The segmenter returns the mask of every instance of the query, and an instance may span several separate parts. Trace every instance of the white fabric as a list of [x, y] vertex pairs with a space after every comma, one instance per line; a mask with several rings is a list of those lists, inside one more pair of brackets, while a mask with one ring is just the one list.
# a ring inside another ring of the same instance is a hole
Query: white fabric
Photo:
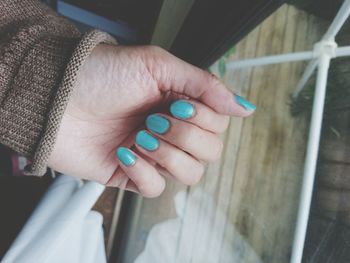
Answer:
[[84, 263], [95, 262], [102, 263], [106, 262], [102, 225], [102, 216], [98, 212], [90, 211], [92, 207], [104, 189], [104, 186], [94, 182], [90, 182], [83, 184], [81, 180], [78, 180], [68, 176], [59, 176], [52, 184], [4, 257], [2, 263], [30, 263], [34, 262], [39, 263]]

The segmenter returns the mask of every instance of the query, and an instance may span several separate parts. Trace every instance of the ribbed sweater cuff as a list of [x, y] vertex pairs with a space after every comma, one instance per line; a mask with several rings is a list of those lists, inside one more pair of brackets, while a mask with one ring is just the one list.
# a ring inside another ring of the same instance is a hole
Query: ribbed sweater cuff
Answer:
[[[25, 173], [29, 175], [43, 175], [47, 169], [47, 163], [55, 143], [61, 120], [76, 82], [77, 75], [85, 60], [96, 46], [101, 43], [112, 44], [116, 43], [114, 39], [106, 33], [96, 30], [94, 30], [84, 35], [79, 42], [70, 59], [64, 72], [63, 78], [58, 87], [57, 91], [54, 95], [45, 112], [45, 122], [41, 129], [41, 135], [36, 142], [36, 146], [35, 149], [31, 149], [32, 153], [31, 160], [32, 158], [32, 163], [26, 167]], [[38, 100], [45, 99], [38, 94], [37, 98]], [[33, 145], [33, 141], [28, 141], [27, 145]]]
[[80, 32], [68, 21], [37, 0], [0, 0], [0, 143], [5, 145], [23, 155], [33, 162], [27, 168], [25, 173], [33, 175], [43, 175], [46, 170], [46, 165], [53, 147], [61, 120], [76, 80], [78, 72], [85, 59], [96, 45], [102, 42], [109, 43], [114, 43], [114, 39], [107, 34], [96, 30], [82, 36]]

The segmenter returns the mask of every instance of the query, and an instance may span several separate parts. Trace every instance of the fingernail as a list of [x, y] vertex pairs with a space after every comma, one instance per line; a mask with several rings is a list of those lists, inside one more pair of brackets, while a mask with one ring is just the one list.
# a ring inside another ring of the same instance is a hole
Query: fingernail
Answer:
[[242, 97], [238, 95], [235, 94], [234, 96], [237, 103], [247, 110], [249, 111], [253, 111], [256, 110], [256, 106], [248, 101]]
[[141, 131], [139, 131], [136, 136], [136, 144], [149, 151], [153, 151], [157, 149], [159, 146], [159, 141], [147, 132], [143, 130]]
[[169, 129], [170, 125], [170, 124], [169, 120], [162, 116], [155, 114], [151, 114], [153, 115], [149, 115], [146, 120], [146, 127], [153, 132], [159, 134], [164, 134]]
[[190, 103], [184, 100], [178, 100], [171, 104], [170, 109], [171, 114], [175, 117], [181, 119], [187, 119], [193, 116], [195, 112], [195, 110], [194, 106]]
[[134, 164], [135, 163], [137, 158], [136, 157], [128, 148], [123, 147], [119, 147], [117, 150], [117, 154], [116, 154], [118, 158], [122, 163], [122, 164], [126, 166], [130, 166]]

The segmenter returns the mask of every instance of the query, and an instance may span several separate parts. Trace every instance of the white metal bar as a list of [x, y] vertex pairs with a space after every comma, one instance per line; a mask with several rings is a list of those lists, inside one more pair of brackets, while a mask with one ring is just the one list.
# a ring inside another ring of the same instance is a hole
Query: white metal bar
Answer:
[[268, 56], [257, 58], [249, 59], [238, 61], [227, 63], [226, 66], [227, 69], [234, 69], [248, 67], [267, 65], [288, 62], [305, 60], [309, 60], [315, 57], [313, 51], [306, 51], [304, 52], [288, 53], [280, 55], [276, 55]]
[[301, 263], [302, 258], [307, 227], [313, 191], [314, 180], [315, 176], [319, 146], [324, 106], [329, 65], [331, 57], [325, 53], [320, 56], [319, 62], [313, 107], [310, 126], [304, 169], [302, 186], [299, 204], [299, 208], [293, 245], [291, 260], [291, 263]]
[[342, 5], [332, 23], [323, 37], [323, 40], [334, 40], [337, 34], [340, 30], [349, 16], [350, 14], [350, 0], [345, 0]]
[[343, 47], [338, 47], [336, 50], [336, 57], [339, 57], [350, 56], [350, 46], [345, 46]]
[[[308, 80], [309, 80], [316, 68], [319, 60], [315, 59], [310, 61], [305, 70], [302, 77], [296, 87], [292, 95], [293, 98], [296, 98], [305, 86]], [[336, 49], [335, 53], [335, 57], [339, 57], [350, 56], [350, 46], [346, 46], [344, 47], [340, 47]]]
[[[286, 53], [286, 54], [267, 56], [256, 58], [241, 60], [236, 61], [225, 64], [227, 69], [235, 69], [249, 67], [268, 65], [272, 64], [276, 64], [286, 62], [293, 62], [298, 61], [316, 59], [314, 51], [303, 51], [305, 52]], [[350, 46], [346, 46], [344, 47], [340, 47], [336, 49], [336, 57], [350, 56]]]
[[319, 62], [319, 60], [318, 59], [315, 59], [311, 60], [304, 71], [304, 72], [294, 91], [293, 92], [292, 97], [295, 98], [298, 96], [302, 89], [303, 89], [310, 78], [315, 70]]

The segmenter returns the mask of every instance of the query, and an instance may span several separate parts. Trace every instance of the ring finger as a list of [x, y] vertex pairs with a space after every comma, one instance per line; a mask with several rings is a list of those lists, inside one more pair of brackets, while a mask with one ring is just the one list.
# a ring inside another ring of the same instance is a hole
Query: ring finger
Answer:
[[144, 130], [137, 133], [136, 140], [136, 146], [139, 151], [153, 160], [157, 162], [160, 166], [164, 168], [179, 181], [187, 185], [193, 185], [197, 183], [200, 179], [204, 172], [204, 168], [202, 164], [197, 160], [188, 154], [165, 141], [161, 139], [156, 138], [146, 131]]
[[153, 114], [147, 118], [146, 123], [147, 129], [158, 137], [164, 140], [197, 158], [197, 159], [205, 161], [215, 161], [220, 157], [223, 146], [221, 139], [215, 134], [199, 127], [191, 123], [174, 118], [164, 114]]

